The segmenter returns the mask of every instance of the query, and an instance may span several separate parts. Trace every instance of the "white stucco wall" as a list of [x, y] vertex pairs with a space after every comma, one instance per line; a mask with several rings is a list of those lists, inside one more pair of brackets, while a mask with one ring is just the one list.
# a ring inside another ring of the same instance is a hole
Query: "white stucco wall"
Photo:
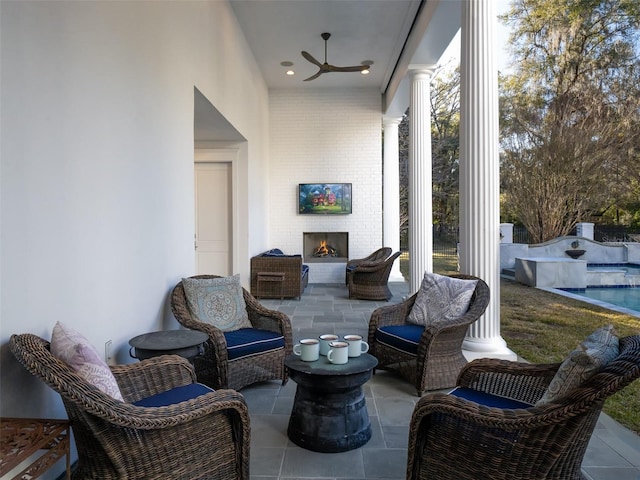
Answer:
[[140, 2], [0, 2], [1, 29], [1, 281], [0, 338], [1, 368], [0, 415], [9, 416], [65, 417], [59, 397], [19, 366], [7, 348], [12, 333], [30, 332], [48, 338], [57, 319], [82, 332], [100, 351], [107, 340], [112, 340], [118, 364], [134, 361], [128, 356], [128, 339], [143, 332], [178, 327], [169, 310], [169, 293], [180, 278], [194, 273], [193, 230], [194, 86], [198, 88], [247, 141], [239, 173], [241, 274], [247, 280], [249, 252], [262, 248], [266, 240], [250, 233], [249, 224], [263, 234], [266, 228], [266, 208], [254, 186], [263, 185], [268, 167], [268, 92], [228, 4], [222, 1]]
[[[303, 253], [303, 232], [349, 232], [349, 258], [362, 258], [382, 246], [382, 155], [380, 95], [376, 89], [314, 89], [270, 91], [270, 137], [271, 157], [269, 209], [269, 248], [280, 248], [287, 253]], [[349, 215], [322, 216], [299, 215], [297, 211], [298, 183], [352, 183], [353, 213]], [[344, 282], [344, 266], [323, 266], [310, 264], [310, 283]]]

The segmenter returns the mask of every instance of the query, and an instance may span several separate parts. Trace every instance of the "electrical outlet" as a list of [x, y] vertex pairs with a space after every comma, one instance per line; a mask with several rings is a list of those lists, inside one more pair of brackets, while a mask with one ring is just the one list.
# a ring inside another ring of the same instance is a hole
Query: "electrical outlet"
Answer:
[[112, 364], [112, 340], [110, 340], [105, 343], [105, 361], [108, 365]]

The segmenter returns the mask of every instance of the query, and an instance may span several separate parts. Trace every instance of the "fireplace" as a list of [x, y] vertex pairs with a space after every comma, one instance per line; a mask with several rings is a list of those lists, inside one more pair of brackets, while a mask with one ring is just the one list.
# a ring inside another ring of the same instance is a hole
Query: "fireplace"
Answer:
[[303, 232], [303, 254], [305, 263], [346, 263], [348, 259], [348, 232]]

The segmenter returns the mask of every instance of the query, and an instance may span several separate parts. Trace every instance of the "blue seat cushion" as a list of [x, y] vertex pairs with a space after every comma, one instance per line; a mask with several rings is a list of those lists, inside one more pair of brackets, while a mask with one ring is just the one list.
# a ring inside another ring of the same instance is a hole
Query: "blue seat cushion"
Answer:
[[301, 275], [303, 279], [304, 277], [304, 276], [308, 274], [309, 270], [309, 266], [305, 264], [302, 264]]
[[259, 329], [247, 328], [224, 333], [227, 345], [228, 359], [232, 360], [256, 354], [274, 350], [284, 348], [285, 344], [284, 337], [280, 334], [275, 332]]
[[173, 405], [185, 401], [192, 399], [210, 392], [213, 392], [214, 390], [200, 383], [192, 383], [192, 384], [176, 387], [167, 391], [141, 399], [133, 403], [133, 405], [145, 407], [157, 407]]
[[509, 398], [491, 394], [465, 387], [458, 387], [450, 392], [451, 395], [471, 401], [478, 404], [493, 408], [508, 409], [524, 409], [531, 408], [533, 405]]
[[376, 341], [379, 343], [413, 355], [417, 355], [417, 350], [420, 338], [424, 330], [424, 326], [418, 325], [407, 325], [396, 325], [386, 326], [378, 328], [375, 334]]

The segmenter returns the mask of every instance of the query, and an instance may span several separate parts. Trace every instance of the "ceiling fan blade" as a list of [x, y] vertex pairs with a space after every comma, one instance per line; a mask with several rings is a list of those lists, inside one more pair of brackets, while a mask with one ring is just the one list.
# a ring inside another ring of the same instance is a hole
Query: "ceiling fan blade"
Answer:
[[321, 63], [318, 61], [306, 51], [302, 51], [301, 53], [304, 58], [310, 62], [320, 67], [322, 67], [322, 63]]
[[334, 66], [330, 66], [330, 70], [334, 72], [360, 72], [368, 69], [369, 67], [365, 65], [361, 65], [359, 66], [352, 66], [342, 67]]
[[326, 71], [321, 69], [314, 75], [304, 80], [305, 81], [309, 81], [313, 80], [317, 78], [324, 73], [326, 73]]

